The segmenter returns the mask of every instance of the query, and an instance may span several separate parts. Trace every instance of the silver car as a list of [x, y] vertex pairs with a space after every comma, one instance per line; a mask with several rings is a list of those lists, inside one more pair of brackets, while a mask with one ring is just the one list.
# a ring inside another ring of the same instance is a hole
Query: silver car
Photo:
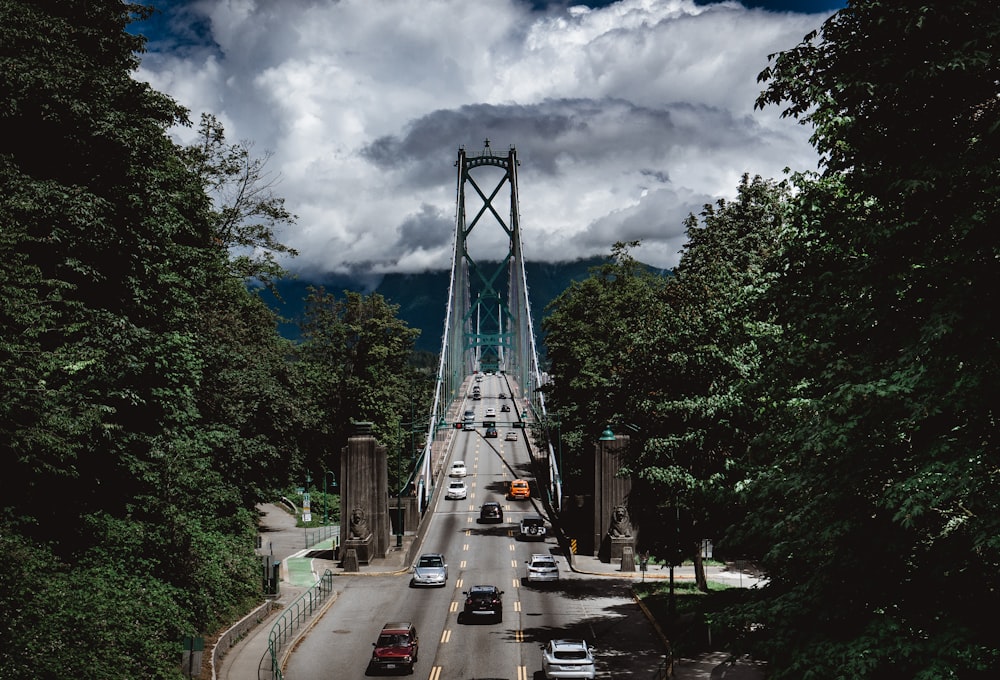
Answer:
[[410, 585], [414, 587], [423, 586], [434, 586], [443, 587], [447, 584], [448, 576], [448, 570], [444, 555], [437, 553], [426, 553], [421, 555], [413, 567]]

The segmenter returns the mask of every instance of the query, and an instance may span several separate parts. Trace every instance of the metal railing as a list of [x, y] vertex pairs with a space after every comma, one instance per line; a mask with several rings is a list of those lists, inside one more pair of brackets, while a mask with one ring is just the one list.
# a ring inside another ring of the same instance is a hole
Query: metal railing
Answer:
[[258, 668], [258, 680], [282, 680], [283, 676], [279, 656], [282, 649], [293, 640], [304, 624], [319, 608], [333, 592], [333, 574], [328, 568], [317, 582], [288, 606], [272, 627], [268, 639], [268, 648], [261, 659]]
[[304, 542], [307, 549], [329, 538], [334, 538], [332, 547], [339, 545], [340, 533], [340, 525], [329, 524], [316, 527], [304, 527]]

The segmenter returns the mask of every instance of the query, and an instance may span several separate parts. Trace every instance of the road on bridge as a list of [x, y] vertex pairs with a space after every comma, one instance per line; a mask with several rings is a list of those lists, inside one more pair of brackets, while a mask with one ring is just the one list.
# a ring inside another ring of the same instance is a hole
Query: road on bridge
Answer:
[[[285, 676], [297, 680], [364, 677], [373, 645], [383, 622], [413, 621], [421, 639], [415, 676], [431, 678], [478, 678], [543, 679], [541, 645], [554, 637], [585, 638], [597, 649], [599, 677], [626, 677], [641, 668], [644, 679], [662, 661], [662, 648], [634, 604], [626, 581], [571, 573], [554, 540], [520, 542], [516, 528], [524, 513], [537, 513], [542, 507], [534, 501], [511, 501], [506, 496], [512, 478], [531, 478], [529, 454], [520, 430], [516, 441], [506, 441], [502, 429], [497, 438], [484, 438], [483, 415], [488, 407], [499, 411], [504, 401], [496, 398], [503, 385], [500, 376], [487, 376], [482, 384], [482, 400], [472, 402], [477, 413], [477, 429], [459, 433], [446, 467], [456, 460], [466, 461], [468, 499], [446, 500], [437, 493], [421, 552], [443, 552], [449, 564], [449, 579], [445, 588], [411, 589], [408, 575], [346, 578], [336, 602], [296, 648], [287, 665]], [[494, 584], [504, 591], [503, 620], [497, 623], [458, 623], [464, 599], [463, 591], [476, 584]], [[561, 571], [559, 583], [527, 587], [522, 581], [528, 556], [539, 551], [556, 555]], [[479, 506], [495, 500], [505, 508], [503, 524], [480, 524]]]

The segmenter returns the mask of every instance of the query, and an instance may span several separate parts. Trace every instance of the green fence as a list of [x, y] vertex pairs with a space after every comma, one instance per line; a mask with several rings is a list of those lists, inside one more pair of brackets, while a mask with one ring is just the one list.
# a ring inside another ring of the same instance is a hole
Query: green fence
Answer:
[[333, 592], [333, 574], [328, 568], [318, 581], [295, 600], [287, 606], [269, 633], [268, 647], [258, 667], [258, 680], [282, 680], [283, 675], [280, 666], [279, 656], [281, 651], [296, 635], [308, 620], [323, 604]]

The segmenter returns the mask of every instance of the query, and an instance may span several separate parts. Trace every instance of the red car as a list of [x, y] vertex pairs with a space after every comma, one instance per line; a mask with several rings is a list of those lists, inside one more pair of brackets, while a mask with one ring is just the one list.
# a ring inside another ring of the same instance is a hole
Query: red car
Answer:
[[373, 643], [374, 648], [367, 672], [404, 670], [413, 673], [413, 667], [417, 660], [419, 643], [416, 628], [411, 622], [391, 622], [384, 625], [376, 642]]

